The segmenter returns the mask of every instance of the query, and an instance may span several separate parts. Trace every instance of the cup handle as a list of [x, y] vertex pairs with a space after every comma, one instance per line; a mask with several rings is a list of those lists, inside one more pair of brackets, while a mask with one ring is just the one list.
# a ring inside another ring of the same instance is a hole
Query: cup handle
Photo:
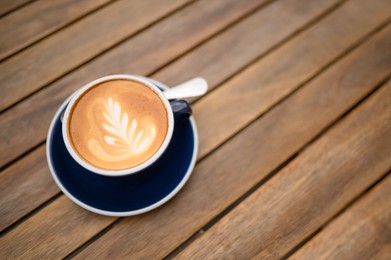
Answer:
[[188, 118], [192, 114], [192, 110], [188, 102], [184, 100], [171, 100], [170, 103], [174, 116], [175, 123], [176, 122], [181, 121]]

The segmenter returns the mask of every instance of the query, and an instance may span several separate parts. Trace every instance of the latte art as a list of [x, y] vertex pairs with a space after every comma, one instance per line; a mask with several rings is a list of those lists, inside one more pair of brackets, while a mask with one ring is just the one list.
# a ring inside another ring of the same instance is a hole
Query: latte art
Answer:
[[120, 170], [137, 166], [150, 158], [159, 149], [165, 138], [168, 127], [167, 111], [159, 96], [150, 88], [140, 83], [128, 80], [112, 80], [100, 84], [91, 88], [77, 100], [71, 112], [68, 123], [68, 130], [71, 143], [77, 154], [87, 162], [99, 169]]
[[89, 149], [97, 158], [110, 158], [111, 161], [120, 161], [145, 152], [149, 149], [156, 136], [156, 126], [150, 122], [143, 126], [139, 126], [136, 118], [133, 118], [129, 127], [129, 117], [127, 112], [122, 113], [120, 103], [109, 97], [105, 106], [106, 110], [103, 115], [107, 122], [101, 124], [102, 128], [107, 131], [107, 135], [104, 136], [104, 140], [107, 145], [111, 146], [110, 149], [106, 150], [97, 139], [92, 138], [88, 141]]

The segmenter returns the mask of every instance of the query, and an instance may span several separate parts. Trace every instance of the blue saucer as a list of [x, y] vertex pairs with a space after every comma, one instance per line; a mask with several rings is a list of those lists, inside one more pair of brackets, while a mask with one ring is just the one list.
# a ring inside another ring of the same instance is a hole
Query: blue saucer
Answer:
[[[109, 177], [92, 173], [79, 165], [68, 152], [63, 141], [60, 116], [69, 102], [69, 98], [62, 105], [54, 117], [48, 133], [47, 146], [47, 158], [50, 170], [58, 186], [70, 199], [83, 208], [99, 214], [113, 216], [128, 216], [143, 213], [158, 207], [173, 197], [184, 185], [190, 176], [195, 164], [198, 147], [197, 131], [193, 117], [176, 124], [170, 144], [162, 156], [151, 166], [138, 173], [121, 177]], [[155, 82], [161, 88], [166, 88], [161, 83]]]

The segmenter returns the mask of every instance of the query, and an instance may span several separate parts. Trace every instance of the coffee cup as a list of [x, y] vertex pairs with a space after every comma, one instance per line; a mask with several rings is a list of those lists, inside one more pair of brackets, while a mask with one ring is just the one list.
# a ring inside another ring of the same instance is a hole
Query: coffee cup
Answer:
[[191, 115], [191, 108], [186, 100], [168, 100], [161, 89], [154, 84], [152, 79], [135, 75], [120, 75], [102, 77], [87, 84], [74, 93], [67, 106], [62, 119], [62, 134], [65, 145], [72, 158], [81, 166], [94, 173], [109, 176], [123, 176], [136, 173], [150, 166], [163, 155], [170, 142], [176, 124]]

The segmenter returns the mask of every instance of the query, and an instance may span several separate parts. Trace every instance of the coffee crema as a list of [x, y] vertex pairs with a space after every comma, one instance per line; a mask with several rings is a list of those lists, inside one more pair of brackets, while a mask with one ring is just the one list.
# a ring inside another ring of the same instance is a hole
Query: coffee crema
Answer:
[[116, 79], [97, 84], [89, 89], [78, 98], [73, 106], [68, 119], [68, 135], [71, 144], [77, 154], [88, 163], [95, 167], [107, 170], [121, 170], [131, 168], [141, 164], [149, 159], [157, 152], [164, 141], [168, 130], [168, 117], [166, 108], [160, 97], [151, 88], [136, 81], [121, 79]]

